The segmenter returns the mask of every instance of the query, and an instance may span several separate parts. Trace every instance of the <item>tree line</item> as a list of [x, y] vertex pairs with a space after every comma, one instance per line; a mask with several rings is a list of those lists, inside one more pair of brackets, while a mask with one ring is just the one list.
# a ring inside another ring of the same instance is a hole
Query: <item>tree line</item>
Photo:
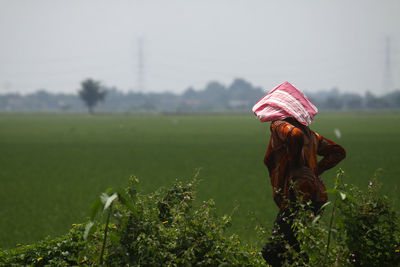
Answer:
[[[16, 93], [9, 93], [0, 95], [0, 111], [19, 112], [83, 112], [88, 111], [93, 114], [94, 110], [98, 112], [206, 112], [227, 112], [231, 111], [244, 112], [249, 112], [254, 104], [267, 92], [260, 87], [253, 86], [249, 81], [238, 78], [227, 86], [216, 81], [209, 82], [203, 89], [187, 88], [183, 93], [179, 94], [168, 92], [157, 93], [129, 92], [123, 92], [114, 87], [106, 87], [99, 81], [91, 79], [84, 80], [76, 94], [56, 93], [51, 93], [44, 90], [39, 90], [31, 94], [23, 95]], [[400, 89], [380, 96], [368, 91], [364, 94], [340, 92], [336, 87], [330, 90], [314, 92], [304, 92], [312, 100], [319, 110], [337, 111], [356, 110], [377, 110], [400, 109]]]

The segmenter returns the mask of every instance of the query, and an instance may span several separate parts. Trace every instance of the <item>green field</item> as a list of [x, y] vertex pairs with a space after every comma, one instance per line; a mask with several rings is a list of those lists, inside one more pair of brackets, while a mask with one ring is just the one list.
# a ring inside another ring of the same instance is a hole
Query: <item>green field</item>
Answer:
[[[248, 213], [253, 211], [261, 221], [272, 223], [277, 211], [272, 200], [268, 177], [262, 160], [268, 144], [269, 132], [269, 123], [259, 123], [253, 114], [239, 115], [101, 115], [90, 116], [79, 114], [68, 115], [22, 114], [0, 114], [0, 195], [1, 199], [0, 214], [0, 248], [10, 248], [18, 243], [27, 244], [48, 236], [53, 237], [66, 232], [73, 223], [85, 222], [89, 216], [90, 204], [108, 187], [125, 186], [130, 175], [136, 175], [140, 180], [143, 191], [148, 192], [169, 184], [176, 179], [190, 181], [197, 169], [201, 167], [198, 200], [213, 198], [220, 213], [231, 213], [235, 207], [240, 206], [233, 217], [233, 229], [246, 241], [254, 242], [258, 239]], [[347, 114], [320, 114], [310, 128], [342, 145], [347, 151], [347, 158], [339, 166], [345, 170], [347, 182], [365, 188], [370, 178], [378, 168], [382, 168], [379, 179], [383, 184], [382, 191], [394, 199], [398, 211], [400, 197], [397, 186], [400, 175], [400, 114], [373, 114], [369, 113]], [[331, 186], [336, 168], [322, 177]], [[339, 140], [334, 134], [335, 127], [341, 130], [342, 136]]]

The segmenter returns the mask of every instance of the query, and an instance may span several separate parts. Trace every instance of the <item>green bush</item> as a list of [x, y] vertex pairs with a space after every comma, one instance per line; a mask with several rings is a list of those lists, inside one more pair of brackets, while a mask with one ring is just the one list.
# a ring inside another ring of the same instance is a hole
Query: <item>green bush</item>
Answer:
[[169, 189], [161, 189], [152, 194], [142, 195], [136, 190], [137, 180], [133, 178], [129, 187], [123, 191], [118, 190], [118, 201], [115, 201], [115, 206], [109, 212], [114, 223], [110, 229], [109, 238], [105, 243], [105, 250], [103, 258], [97, 258], [102, 254], [97, 242], [88, 242], [88, 257], [93, 263], [120, 266], [128, 264], [135, 266], [141, 265], [150, 266], [190, 266], [195, 265], [202, 266], [206, 265], [210, 266], [229, 265], [248, 265], [255, 266], [263, 263], [259, 253], [252, 248], [241, 243], [237, 235], [227, 237], [223, 234], [230, 224], [230, 217], [225, 215], [221, 217], [216, 216], [214, 201], [210, 200], [197, 205], [194, 205], [196, 180], [185, 184], [178, 181]]
[[338, 222], [338, 228], [346, 234], [346, 244], [350, 253], [350, 262], [356, 266], [400, 266], [400, 228], [399, 219], [390, 202], [386, 196], [379, 196], [377, 192], [379, 185], [374, 177], [369, 183], [367, 192], [362, 192], [354, 186], [343, 185], [343, 189], [347, 191], [351, 198], [347, 198], [339, 202], [338, 208], [341, 216]]
[[251, 246], [242, 243], [237, 235], [226, 236], [225, 231], [229, 226], [231, 218], [226, 215], [221, 217], [216, 214], [214, 202], [211, 200], [201, 203], [194, 202], [195, 196], [196, 180], [189, 183], [176, 182], [168, 189], [160, 189], [153, 193], [145, 195], [137, 191], [138, 180], [132, 176], [128, 188], [121, 190], [108, 190], [93, 204], [90, 222], [85, 225], [77, 225], [65, 236], [55, 240], [45, 241], [32, 245], [1, 252], [0, 257], [0, 265], [31, 265], [40, 266], [45, 265], [60, 266], [79, 265], [134, 266], [222, 266], [226, 265], [253, 266], [264, 265], [260, 252]]
[[59, 238], [52, 240], [44, 240], [31, 245], [24, 246], [20, 246], [14, 249], [2, 251], [0, 251], [0, 266], [43, 266], [47, 265], [54, 266], [66, 266], [77, 265], [78, 261], [79, 253], [83, 250], [85, 243], [83, 236], [85, 225], [80, 224], [76, 225], [74, 224], [72, 229], [65, 235]]
[[[115, 266], [259, 266], [265, 265], [258, 248], [242, 243], [237, 235], [226, 235], [231, 220], [230, 216], [217, 216], [213, 200], [200, 203], [195, 201], [197, 180], [186, 183], [176, 181], [169, 189], [162, 188], [151, 194], [143, 194], [138, 191], [138, 180], [132, 176], [126, 189], [108, 190], [93, 204], [89, 223], [75, 225], [67, 234], [57, 239], [42, 241], [32, 245], [22, 246], [9, 250], [0, 251], [0, 266], [46, 266], [96, 265]], [[339, 170], [334, 187], [328, 191], [333, 199], [324, 206], [325, 212], [315, 216], [308, 203], [298, 203], [292, 210], [293, 227], [301, 248], [300, 254], [288, 245], [285, 257], [290, 260], [285, 265], [296, 266], [400, 266], [400, 226], [398, 218], [387, 198], [378, 194], [378, 184], [374, 177], [369, 183], [368, 189], [365, 193], [355, 187], [341, 182], [343, 173]], [[259, 227], [261, 239], [273, 238], [280, 240], [279, 236], [272, 237], [265, 228]]]
[[[379, 196], [378, 191], [378, 184], [375, 177], [370, 180], [367, 192], [363, 192], [355, 186], [342, 183], [343, 172], [339, 169], [334, 188], [328, 190], [334, 202], [329, 202], [324, 205], [324, 213], [316, 215], [311, 211], [310, 203], [297, 203], [293, 209], [293, 228], [300, 245], [301, 253], [298, 253], [286, 243], [287, 251], [284, 256], [287, 260], [286, 265], [293, 266], [400, 266], [400, 226], [397, 213], [393, 209], [386, 196]], [[271, 238], [278, 242], [285, 242], [280, 235]]]

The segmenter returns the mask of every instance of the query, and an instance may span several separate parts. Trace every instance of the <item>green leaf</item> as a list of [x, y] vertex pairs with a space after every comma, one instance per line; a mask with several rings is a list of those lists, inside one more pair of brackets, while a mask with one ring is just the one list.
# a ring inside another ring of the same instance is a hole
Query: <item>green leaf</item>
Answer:
[[132, 203], [132, 199], [126, 194], [124, 190], [120, 189], [117, 189], [118, 196], [121, 203], [122, 204], [128, 208], [132, 213], [136, 214], [136, 209], [134, 205]]
[[336, 188], [330, 188], [332, 189], [328, 189], [324, 192], [326, 193], [331, 194], [336, 194], [337, 191]]
[[[112, 202], [116, 199], [117, 199], [118, 196], [115, 192], [114, 194], [108, 197], [105, 202], [103, 211], [104, 211], [108, 208], [109, 208]], [[103, 194], [104, 194], [103, 192], [102, 196], [103, 198]]]
[[83, 235], [85, 241], [86, 241], [90, 231], [94, 224], [94, 223], [95, 222], [91, 221], [86, 225], [84, 233], [84, 237]]
[[330, 200], [329, 202], [326, 202], [326, 203], [322, 205], [320, 209], [322, 210], [323, 209], [329, 205], [331, 204]]
[[109, 235], [110, 241], [111, 239], [114, 243], [118, 243], [120, 242], [120, 238], [117, 234], [113, 233], [110, 233]]
[[129, 181], [133, 184], [135, 185], [139, 185], [139, 180], [136, 176], [132, 175], [132, 177], [131, 175]]
[[100, 196], [101, 201], [104, 206], [106, 202], [109, 197], [109, 195], [108, 194], [103, 192]]
[[90, 220], [93, 221], [94, 221], [94, 219], [96, 215], [101, 208], [102, 206], [102, 202], [100, 198], [98, 198], [92, 203], [90, 211]]
[[351, 202], [356, 203], [357, 201], [351, 194], [347, 193], [346, 194], [347, 197]]
[[315, 223], [322, 217], [319, 215], [317, 216], [313, 219], [312, 224], [314, 227]]

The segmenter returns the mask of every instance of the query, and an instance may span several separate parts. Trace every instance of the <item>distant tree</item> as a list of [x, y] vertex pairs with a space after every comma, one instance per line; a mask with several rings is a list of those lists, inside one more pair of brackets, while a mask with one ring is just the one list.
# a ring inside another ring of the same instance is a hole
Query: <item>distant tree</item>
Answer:
[[324, 109], [331, 110], [338, 110], [342, 109], [343, 105], [343, 103], [340, 97], [339, 96], [335, 96], [331, 95], [333, 96], [328, 96], [325, 101], [324, 108]]
[[93, 109], [96, 104], [100, 101], [103, 101], [106, 95], [107, 91], [102, 87], [100, 82], [92, 79], [87, 79], [81, 82], [81, 88], [78, 93], [83, 102], [85, 103], [88, 108], [89, 113], [93, 115]]
[[386, 94], [384, 97], [383, 95], [384, 100], [388, 103], [390, 108], [400, 108], [400, 90], [399, 90]]
[[201, 102], [202, 107], [207, 110], [220, 110], [226, 108], [228, 105], [229, 99], [228, 92], [224, 85], [218, 82], [214, 81], [210, 82], [209, 82], [199, 95], [199, 98]]
[[359, 94], [353, 93], [347, 93], [340, 96], [342, 102], [343, 102], [346, 109], [355, 110], [359, 110], [363, 108], [363, 98]]
[[388, 104], [387, 100], [382, 97], [380, 97], [376, 96], [369, 91], [367, 91], [365, 95], [366, 102], [367, 108], [374, 109], [384, 109], [389, 107], [389, 102]]
[[344, 104], [341, 98], [341, 95], [339, 89], [334, 87], [335, 88], [333, 88], [327, 92], [326, 91], [325, 99], [322, 104], [321, 108], [323, 109], [330, 110], [339, 110], [343, 108]]
[[198, 93], [193, 89], [195, 88], [190, 87], [186, 89], [182, 96], [183, 96], [184, 99], [188, 100], [192, 100], [198, 97]]
[[240, 100], [247, 99], [249, 92], [253, 90], [253, 88], [252, 84], [241, 78], [236, 78], [228, 88], [230, 97], [235, 100]]

